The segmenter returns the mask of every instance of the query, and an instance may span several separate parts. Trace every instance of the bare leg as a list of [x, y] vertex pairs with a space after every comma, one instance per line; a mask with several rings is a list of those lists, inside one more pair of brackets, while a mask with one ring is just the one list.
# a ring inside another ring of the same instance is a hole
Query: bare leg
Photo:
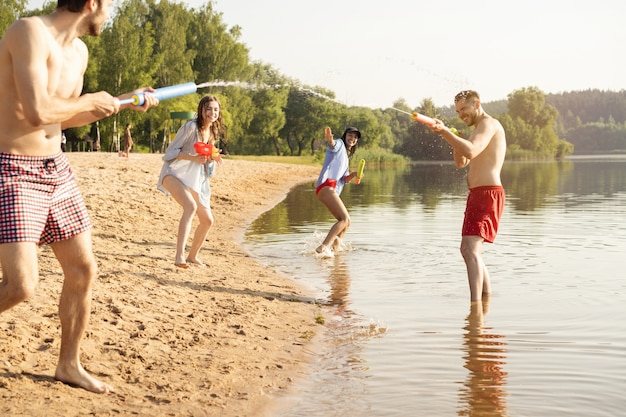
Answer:
[[350, 216], [344, 204], [337, 193], [330, 187], [323, 187], [319, 192], [317, 196], [320, 201], [326, 206], [337, 221], [331, 228], [323, 242], [316, 250], [316, 252], [321, 253], [325, 248], [334, 243], [337, 237], [343, 237], [350, 225]]
[[36, 244], [31, 242], [22, 242], [20, 243], [8, 243], [0, 244], [0, 264], [3, 274], [2, 281], [0, 281], [0, 313], [9, 309], [21, 302], [29, 298], [34, 293], [38, 280], [38, 270], [37, 251]]
[[[461, 252], [466, 264], [469, 285], [470, 289], [471, 301], [480, 301], [486, 289], [490, 294], [490, 288], [489, 275], [483, 262], [481, 254], [482, 252], [483, 238], [479, 236], [463, 236], [461, 244]], [[485, 288], [485, 278], [487, 282], [487, 286]]]
[[[214, 223], [214, 218], [210, 209], [203, 206], [197, 200], [197, 213], [199, 220], [199, 224], [196, 229], [188, 256], [186, 257], [187, 262], [197, 264], [203, 266], [205, 265], [198, 257], [199, 252], [206, 239], [207, 236], [210, 229]], [[194, 192], [194, 197], [197, 198], [197, 196]]]
[[339, 233], [335, 239], [332, 244], [332, 249], [333, 251], [337, 251], [339, 248], [341, 244], [343, 238], [348, 229], [348, 227], [346, 227]]
[[491, 294], [491, 290], [490, 275], [485, 264], [483, 263], [483, 278], [482, 293], [482, 297], [485, 298], [490, 296]]
[[168, 175], [163, 180], [163, 186], [169, 191], [172, 196], [181, 206], [183, 210], [179, 223], [176, 249], [175, 262], [178, 266], [186, 264], [186, 259], [184, 254], [186, 245], [191, 229], [193, 217], [196, 212], [198, 205], [191, 192], [175, 177]]
[[59, 314], [62, 331], [59, 361], [55, 374], [55, 379], [68, 384], [75, 385], [96, 393], [107, 393], [113, 390], [110, 385], [98, 380], [86, 372], [80, 362], [80, 344], [85, 330], [89, 321], [91, 306], [91, 287], [97, 273], [97, 265], [92, 251], [91, 240], [91, 233], [87, 231], [67, 240], [54, 243], [51, 247], [60, 263], [64, 276], [64, 281], [59, 304]]

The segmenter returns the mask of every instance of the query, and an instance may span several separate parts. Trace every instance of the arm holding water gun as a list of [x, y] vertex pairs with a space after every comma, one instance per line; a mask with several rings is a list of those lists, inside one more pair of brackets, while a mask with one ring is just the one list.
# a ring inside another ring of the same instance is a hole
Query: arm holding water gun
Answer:
[[412, 119], [416, 121], [424, 124], [434, 133], [439, 135], [453, 147], [453, 155], [456, 167], [458, 168], [463, 168], [469, 164], [469, 159], [459, 152], [457, 152], [457, 148], [453, 144], [465, 140], [459, 136], [459, 133], [455, 127], [448, 127], [439, 119], [429, 117], [413, 111], [412, 115]]
[[434, 119], [435, 123], [429, 127], [432, 132], [439, 135], [452, 146], [453, 152], [453, 159], [457, 168], [464, 168], [470, 163], [470, 159], [457, 149], [455, 145], [468, 140], [461, 137], [457, 129], [453, 127], [447, 127], [440, 119]]
[[[147, 87], [143, 88], [140, 88], [128, 93], [123, 94], [115, 98], [119, 104], [118, 112], [124, 109], [130, 109], [141, 112], [145, 112], [152, 107], [158, 106], [159, 102], [159, 97], [154, 94], [156, 90], [151, 87]], [[135, 103], [129, 100], [138, 95], [142, 95], [143, 99], [140, 103]]]

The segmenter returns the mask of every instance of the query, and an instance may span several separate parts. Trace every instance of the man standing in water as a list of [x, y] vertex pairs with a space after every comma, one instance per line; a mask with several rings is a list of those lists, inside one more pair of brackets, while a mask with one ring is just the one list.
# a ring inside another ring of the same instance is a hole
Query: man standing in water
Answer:
[[[59, 360], [55, 373], [56, 380], [98, 393], [106, 393], [112, 390], [110, 386], [87, 373], [80, 362], [80, 344], [89, 320], [91, 304], [91, 287], [98, 271], [92, 249], [90, 220], [67, 159], [61, 151], [62, 130], [91, 123], [129, 107], [144, 112], [159, 103], [151, 94], [146, 94], [144, 106], [120, 105], [119, 100], [105, 92], [81, 95], [88, 58], [87, 47], [80, 37], [87, 34], [97, 36], [108, 16], [114, 0], [58, 0], [57, 8], [53, 14], [19, 19], [11, 25], [0, 42], [0, 90], [4, 94], [0, 103], [0, 266], [3, 274], [0, 283], [0, 314], [33, 295], [38, 279], [37, 245], [49, 244], [63, 269], [64, 279], [59, 305], [59, 313], [62, 329]], [[151, 88], [136, 91], [151, 92]], [[131, 92], [119, 98], [131, 97]]]
[[464, 139], [456, 135], [439, 120], [430, 128], [452, 146], [455, 165], [459, 168], [469, 167], [467, 179], [469, 190], [462, 233], [461, 252], [466, 264], [471, 297], [471, 301], [481, 301], [483, 296], [489, 296], [491, 292], [490, 277], [482, 258], [483, 242], [494, 243], [505, 201], [505, 192], [501, 183], [500, 175], [506, 152], [505, 133], [501, 123], [483, 111], [478, 93], [471, 90], [459, 92], [455, 97], [455, 108], [458, 115], [465, 124], [474, 128], [469, 138]]

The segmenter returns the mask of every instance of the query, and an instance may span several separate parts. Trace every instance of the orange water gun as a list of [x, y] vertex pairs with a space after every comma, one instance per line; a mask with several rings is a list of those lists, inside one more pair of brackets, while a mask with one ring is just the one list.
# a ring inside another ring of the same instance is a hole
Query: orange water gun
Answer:
[[411, 115], [411, 118], [416, 121], [424, 124], [430, 127], [434, 126], [436, 122], [433, 118], [423, 115], [417, 112], [413, 112]]
[[[413, 112], [411, 116], [413, 120], [424, 124], [430, 127], [434, 126], [435, 122], [436, 123], [434, 119], [416, 112]], [[450, 131], [454, 134], [458, 136], [459, 134], [458, 130], [454, 127], [450, 127]]]

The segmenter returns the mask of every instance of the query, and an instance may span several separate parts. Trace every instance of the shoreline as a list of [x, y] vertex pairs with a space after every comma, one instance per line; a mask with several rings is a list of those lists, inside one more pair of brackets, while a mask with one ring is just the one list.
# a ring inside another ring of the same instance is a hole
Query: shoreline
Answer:
[[0, 315], [0, 409], [2, 415], [125, 416], [254, 416], [273, 408], [272, 400], [293, 388], [294, 381], [305, 375], [317, 338], [325, 329], [314, 321], [322, 308], [291, 279], [268, 268], [243, 248], [244, 232], [254, 219], [280, 202], [293, 186], [317, 178], [317, 167], [226, 159], [211, 180], [213, 211], [216, 221], [200, 254], [209, 266], [181, 270], [173, 265], [180, 206], [156, 189], [162, 154], [131, 154], [127, 160], [114, 153], [67, 153], [93, 223], [93, 245], [100, 273], [94, 286], [91, 318], [82, 344], [81, 359], [86, 370], [115, 387], [112, 394], [98, 395], [53, 380], [59, 350], [60, 330], [57, 309], [63, 276], [49, 246], [39, 249], [40, 279], [34, 297]]

